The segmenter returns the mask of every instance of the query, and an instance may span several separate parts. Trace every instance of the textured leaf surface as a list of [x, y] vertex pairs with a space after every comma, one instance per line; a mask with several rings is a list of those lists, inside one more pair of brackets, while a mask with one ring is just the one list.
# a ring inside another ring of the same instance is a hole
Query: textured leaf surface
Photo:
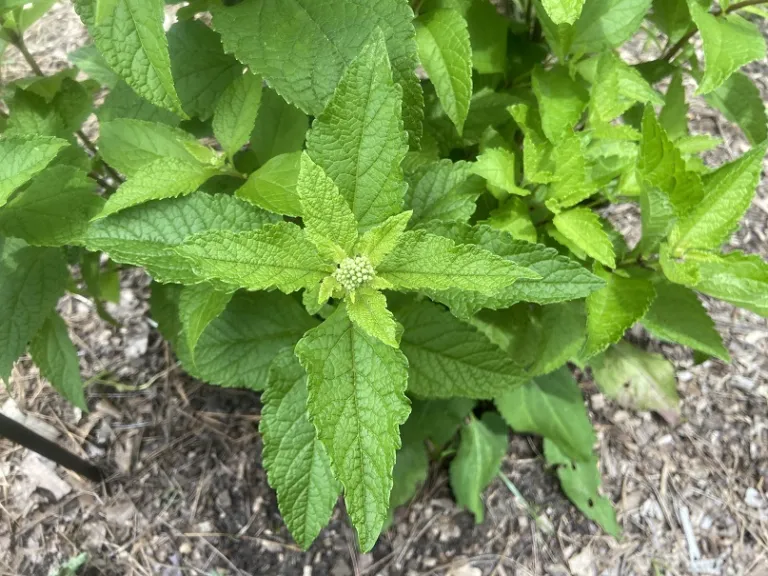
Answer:
[[190, 260], [199, 282], [218, 281], [230, 286], [245, 288], [249, 290], [263, 290], [275, 288], [287, 293], [312, 286], [334, 271], [333, 266], [322, 259], [302, 229], [294, 224], [285, 222], [267, 225], [257, 230], [235, 232], [224, 230], [201, 232], [175, 248], [176, 253]]
[[480, 420], [473, 418], [462, 428], [461, 439], [457, 453], [450, 466], [450, 483], [458, 505], [466, 508], [474, 514], [476, 523], [482, 523], [484, 516], [484, 507], [481, 494], [499, 472], [501, 463], [507, 449], [507, 429], [502, 419], [494, 412], [486, 412]]
[[554, 23], [558, 25], [563, 24], [574, 24], [579, 17], [585, 0], [542, 0], [542, 4], [548, 14]]
[[684, 218], [678, 221], [670, 233], [669, 242], [674, 252], [681, 253], [690, 248], [709, 249], [716, 249], [727, 240], [737, 227], [740, 220], [750, 206], [761, 174], [764, 156], [768, 147], [768, 141], [754, 148], [737, 160], [721, 167], [705, 179], [706, 194], [702, 201]]
[[653, 10], [649, 18], [656, 24], [663, 33], [667, 35], [672, 43], [679, 41], [682, 37], [688, 31], [692, 24], [689, 11], [687, 5], [687, 0], [653, 0]]
[[472, 63], [474, 68], [483, 74], [504, 73], [507, 61], [507, 33], [509, 24], [507, 18], [499, 13], [496, 7], [488, 0], [478, 0], [471, 3], [465, 16], [467, 21], [470, 37], [472, 53]]
[[655, 296], [653, 284], [648, 280], [637, 278], [629, 278], [608, 272], [597, 266], [594, 273], [607, 282], [605, 287], [587, 296], [587, 340], [583, 357], [590, 357], [602, 351], [609, 345], [618, 341], [631, 326], [642, 318], [649, 308]]
[[528, 191], [518, 186], [515, 181], [515, 157], [513, 153], [503, 148], [488, 148], [478, 155], [476, 161], [472, 166], [472, 172], [477, 175], [487, 180], [489, 185], [499, 188], [507, 193], [519, 195], [528, 195]]
[[587, 208], [574, 208], [555, 215], [553, 222], [558, 231], [585, 253], [599, 262], [611, 268], [615, 267], [615, 254], [611, 241], [601, 225], [598, 215]]
[[640, 198], [642, 237], [638, 246], [639, 253], [646, 254], [658, 248], [659, 243], [665, 239], [675, 222], [675, 211], [667, 195], [656, 187], [644, 186]]
[[475, 405], [475, 401], [467, 398], [459, 397], [445, 399], [412, 399], [412, 410], [408, 420], [401, 428], [401, 433], [404, 443], [414, 440], [422, 441], [428, 439], [432, 441], [436, 447], [442, 447], [449, 442], [472, 411]]
[[429, 461], [427, 452], [423, 441], [410, 441], [403, 437], [403, 446], [397, 451], [395, 465], [393, 471], [393, 484], [390, 496], [390, 511], [393, 512], [396, 508], [409, 502], [426, 479], [429, 471]]
[[416, 20], [416, 39], [420, 60], [434, 86], [443, 109], [461, 134], [468, 113], [472, 89], [472, 54], [467, 23], [463, 16], [454, 9], [439, 9], [425, 14]]
[[300, 151], [304, 142], [306, 133], [309, 127], [309, 119], [302, 111], [288, 103], [275, 91], [265, 87], [262, 93], [262, 100], [251, 137], [251, 148], [260, 164], [264, 164], [269, 160], [279, 155]]
[[528, 205], [520, 199], [516, 198], [509, 198], [501, 207], [491, 212], [486, 223], [493, 228], [502, 231], [508, 232], [513, 238], [531, 243], [536, 243], [538, 239], [537, 231], [531, 219]]
[[191, 162], [207, 153], [213, 159], [213, 152], [195, 140], [189, 133], [164, 124], [128, 118], [121, 118], [100, 123], [99, 151], [105, 161], [130, 178], [143, 167], [153, 161], [168, 157]]
[[61, 165], [49, 168], [39, 174], [25, 190], [13, 197], [7, 205], [0, 209], [0, 233], [6, 236], [21, 238], [30, 244], [40, 246], [58, 246], [77, 243], [88, 228], [89, 220], [100, 211], [104, 203], [103, 199], [96, 195], [96, 187], [94, 182], [88, 179], [85, 173], [73, 167]]
[[301, 202], [297, 190], [297, 186], [300, 169], [300, 161], [302, 156], [300, 152], [280, 154], [272, 158], [249, 176], [247, 182], [236, 191], [235, 196], [271, 212], [292, 216], [298, 216], [302, 215]]
[[297, 192], [300, 198], [305, 229], [311, 238], [316, 235], [339, 246], [347, 255], [351, 255], [358, 236], [355, 216], [334, 182], [305, 152], [301, 157], [300, 170], [297, 186]]
[[659, 115], [658, 122], [672, 141], [688, 135], [688, 120], [687, 116], [689, 108], [685, 98], [685, 93], [682, 73], [678, 71], [673, 75], [666, 93], [664, 106]]
[[173, 248], [182, 244], [195, 234], [207, 231], [226, 230], [234, 232], [259, 229], [263, 224], [275, 220], [270, 215], [242, 201], [227, 195], [210, 195], [199, 192], [186, 197], [157, 201], [134, 207], [112, 216], [93, 222], [88, 230], [85, 240], [88, 250], [106, 252], [117, 262], [144, 266], [157, 281], [191, 284], [199, 282], [189, 260], [178, 255]]
[[232, 56], [224, 53], [220, 36], [200, 20], [189, 19], [176, 22], [170, 29], [167, 34], [173, 79], [184, 111], [191, 116], [196, 116], [203, 120], [207, 120], [212, 116], [217, 101], [230, 84], [242, 74], [243, 66]]
[[645, 111], [642, 121], [642, 136], [638, 166], [643, 177], [650, 185], [658, 188], [667, 195], [675, 210], [676, 214], [681, 215], [687, 213], [700, 202], [704, 195], [702, 182], [698, 174], [687, 171], [685, 163], [679, 151], [671, 141], [657, 120], [652, 108], [648, 106]]
[[323, 324], [307, 333], [296, 347], [296, 354], [307, 372], [309, 393], [308, 406], [311, 421], [328, 453], [334, 473], [343, 486], [348, 513], [357, 531], [361, 549], [366, 551], [372, 548], [388, 516], [395, 453], [400, 444], [399, 427], [408, 417], [410, 409], [405, 393], [407, 378], [407, 360], [401, 352], [368, 335], [349, 320], [344, 306], [340, 306]]
[[398, 326], [392, 314], [388, 309], [386, 298], [381, 292], [373, 290], [358, 290], [354, 301], [347, 302], [347, 310], [350, 318], [354, 324], [368, 334], [393, 347], [398, 348]]
[[653, 410], [663, 414], [667, 420], [679, 414], [679, 398], [677, 394], [674, 366], [661, 355], [645, 352], [625, 341], [621, 341], [590, 361], [595, 380], [602, 392], [616, 401], [622, 406], [638, 410]]
[[595, 52], [607, 48], [618, 46], [631, 37], [633, 33], [637, 31], [650, 7], [652, 0], [585, 0], [581, 15], [574, 25], [573, 38], [570, 50], [575, 53]]
[[184, 196], [196, 191], [207, 180], [218, 172], [216, 168], [195, 162], [173, 158], [160, 158], [143, 166], [135, 174], [119, 187], [117, 191], [109, 197], [98, 217], [103, 218], [120, 211], [149, 201]]
[[403, 233], [399, 243], [384, 259], [377, 269], [377, 274], [397, 288], [412, 290], [426, 289], [443, 290], [454, 288], [490, 294], [507, 287], [520, 278], [539, 278], [538, 273], [518, 265], [477, 246], [471, 245], [457, 245], [447, 238], [420, 231]]
[[765, 105], [759, 90], [752, 80], [745, 74], [741, 72], [735, 72], [718, 88], [707, 94], [705, 98], [708, 104], [720, 110], [729, 120], [738, 124], [748, 139], [753, 145], [764, 141], [768, 136], [768, 132]]
[[38, 367], [42, 375], [61, 395], [78, 408], [87, 411], [87, 407], [83, 389], [84, 385], [80, 375], [80, 369], [77, 351], [68, 334], [66, 325], [59, 315], [51, 313], [30, 343], [30, 353], [34, 362]]
[[577, 82], [572, 79], [566, 67], [559, 65], [545, 71], [540, 65], [534, 68], [532, 79], [533, 90], [539, 104], [543, 132], [551, 142], [556, 143], [560, 137], [571, 131], [580, 118], [587, 104], [588, 96], [586, 89]]
[[5, 204], [14, 190], [29, 180], [48, 165], [62, 148], [67, 146], [67, 142], [59, 138], [36, 136], [12, 136], [0, 138], [0, 207]]
[[671, 283], [663, 279], [658, 279], [654, 284], [657, 295], [648, 311], [642, 319], [643, 326], [656, 338], [681, 344], [719, 358], [726, 362], [730, 361], [730, 357], [714, 324], [694, 292], [685, 287]]
[[448, 398], [456, 396], [486, 399], [495, 397], [524, 383], [527, 377], [521, 368], [514, 363], [511, 358], [473, 327], [459, 320], [437, 305], [424, 300], [395, 312], [404, 329], [400, 345], [409, 362], [409, 391], [423, 398]]
[[262, 88], [262, 78], [250, 73], [245, 73], [236, 78], [222, 94], [216, 104], [212, 126], [215, 135], [228, 157], [232, 157], [248, 140], [253, 129], [261, 100]]
[[482, 308], [504, 308], [520, 301], [526, 301], [545, 304], [582, 298], [603, 286], [603, 281], [592, 274], [580, 264], [560, 254], [554, 249], [513, 239], [509, 234], [484, 225], [472, 226], [461, 224], [437, 224], [430, 227], [431, 231], [451, 239], [457, 243], [478, 245], [522, 266], [527, 267], [541, 275], [541, 279], [519, 279], [491, 297], [477, 292], [471, 294], [449, 291], [433, 295], [451, 307], [453, 312], [463, 317], [470, 316]]
[[[193, 363], [186, 362], [184, 367], [194, 375], [209, 383], [229, 387], [247, 388], [253, 390], [262, 390], [267, 384], [269, 367], [276, 355], [285, 348], [292, 348], [307, 330], [316, 325], [317, 321], [313, 319], [295, 299], [278, 292], [265, 292], [253, 293], [237, 292], [221, 315], [212, 321], [204, 331], [198, 342]], [[188, 357], [188, 350], [177, 350], [182, 361]]]
[[375, 267], [392, 251], [399, 241], [412, 215], [412, 211], [407, 211], [391, 217], [382, 223], [372, 228], [363, 235], [359, 240], [356, 247], [357, 252], [367, 257], [372, 265]]
[[596, 440], [580, 388], [566, 366], [557, 371], [545, 376], [539, 376], [524, 385], [497, 397], [495, 403], [500, 413], [510, 427], [515, 431], [537, 434], [555, 443], [571, 459], [577, 461], [587, 461], [592, 457], [594, 444]]
[[52, 314], [57, 301], [63, 294], [68, 276], [66, 265], [61, 251], [56, 249], [30, 247], [20, 240], [5, 239], [0, 245], [0, 378], [8, 385], [13, 362], [23, 353], [28, 343], [43, 325], [47, 317]]
[[375, 35], [343, 75], [327, 107], [314, 122], [307, 136], [307, 150], [311, 158], [332, 178], [351, 207], [361, 229], [366, 229], [383, 221], [388, 217], [400, 212], [406, 187], [402, 180], [402, 172], [399, 165], [407, 151], [407, 137], [402, 128], [400, 91], [393, 83], [384, 40], [380, 35]]
[[111, 89], [115, 87], [119, 80], [119, 76], [113, 72], [98, 50], [94, 45], [91, 44], [81, 47], [67, 54], [68, 60], [81, 71], [101, 84]]
[[270, 368], [268, 384], [262, 398], [263, 406], [261, 414], [260, 429], [264, 445], [262, 455], [270, 486], [276, 490], [281, 514], [293, 537], [302, 548], [308, 548], [319, 532], [329, 521], [340, 491], [340, 486], [332, 475], [329, 458], [322, 444], [316, 437], [315, 429], [309, 421], [307, 413], [307, 380], [306, 373], [290, 350], [285, 350], [276, 356]]
[[178, 126], [182, 119], [173, 112], [155, 105], [138, 95], [122, 78], [109, 93], [102, 104], [97, 110], [97, 116], [101, 122], [107, 122], [119, 118], [130, 118], [162, 123], [172, 126]]
[[205, 328], [224, 311], [233, 296], [232, 292], [219, 291], [206, 284], [190, 286], [184, 286], [179, 297], [179, 316], [183, 332], [186, 338], [186, 344], [192, 357], [194, 358], [197, 344]]
[[695, 1], [691, 0], [689, 6], [691, 16], [701, 35], [704, 50], [705, 64], [704, 75], [700, 82], [697, 93], [706, 94], [721, 86], [732, 74], [744, 65], [756, 60], [765, 59], [766, 49], [765, 41], [758, 27], [736, 14], [729, 14], [718, 17], [712, 15]]
[[621, 529], [617, 522], [614, 508], [610, 501], [599, 494], [600, 478], [596, 456], [587, 462], [573, 462], [563, 453], [554, 442], [544, 440], [544, 452], [547, 463], [557, 465], [557, 474], [564, 492], [569, 499], [589, 518], [598, 523], [605, 532], [617, 538], [621, 535]]
[[550, 210], [556, 213], [563, 209], [574, 206], [594, 194], [598, 186], [592, 181], [582, 139], [571, 132], [561, 136], [553, 151], [553, 159], [555, 163], [555, 181], [550, 185], [548, 197], [545, 203]]
[[98, 24], [95, 18], [96, 0], [77, 0], [74, 7], [86, 25], [95, 44], [112, 69], [128, 83], [134, 91], [150, 102], [184, 117], [181, 103], [174, 87], [167, 41], [163, 28], [163, 2], [159, 0], [114, 0], [114, 9]]
[[407, 196], [406, 204], [413, 210], [412, 225], [433, 220], [444, 220], [467, 221], [476, 209], [475, 199], [483, 191], [482, 182], [479, 187], [474, 179], [470, 179], [471, 175], [470, 164], [463, 162], [452, 163], [450, 160], [444, 159], [424, 165], [413, 175]]
[[[234, 6], [212, 6], [213, 25], [222, 35], [225, 50], [233, 53], [256, 73], [261, 74], [280, 95], [306, 112], [317, 116], [322, 112], [344, 71], [378, 27], [383, 31], [396, 82], [401, 85], [404, 96], [403, 116], [413, 144], [420, 138], [423, 101], [420, 86], [414, 72], [417, 65], [417, 50], [414, 38], [413, 14], [408, 4], [397, 0], [370, 1], [366, 0], [270, 0], [264, 1], [246, 0]], [[286, 61], [285, 54], [291, 54], [290, 61]]]
[[515, 104], [508, 109], [524, 134], [523, 155], [524, 172], [527, 182], [546, 183], [553, 181], [552, 149], [552, 145], [543, 134], [538, 116], [532, 108], [524, 104]]

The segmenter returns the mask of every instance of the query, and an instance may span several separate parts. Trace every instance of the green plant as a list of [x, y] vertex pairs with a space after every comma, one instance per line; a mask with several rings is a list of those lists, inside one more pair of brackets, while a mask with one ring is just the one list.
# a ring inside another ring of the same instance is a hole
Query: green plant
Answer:
[[[47, 4], [2, 3], [2, 38], [23, 53], [36, 75], [6, 85], [0, 159], [0, 377], [7, 382], [13, 361], [27, 349], [51, 383], [78, 406], [86, 408], [75, 349], [53, 307], [66, 289], [92, 297], [106, 318], [103, 302], [116, 296], [116, 272], [125, 265], [143, 266], [152, 277], [152, 313], [186, 371], [209, 383], [263, 391], [263, 461], [289, 530], [300, 545], [308, 546], [328, 520], [341, 491], [362, 550], [370, 550], [394, 508], [408, 501], [426, 475], [429, 458], [450, 458], [450, 481], [458, 502], [483, 520], [482, 492], [497, 474], [506, 448], [507, 429], [544, 436], [544, 455], [575, 505], [612, 535], [620, 533], [611, 504], [599, 494], [595, 438], [581, 392], [567, 365], [589, 366], [604, 393], [626, 405], [658, 411], [671, 420], [679, 408], [672, 364], [622, 339], [637, 321], [656, 337], [688, 346], [704, 357], [730, 358], [696, 293], [707, 294], [768, 315], [768, 265], [755, 255], [720, 251], [751, 203], [766, 149], [766, 113], [757, 89], [739, 67], [765, 56], [764, 40], [753, 21], [766, 15], [759, 1], [611, 0], [388, 0], [194, 0], [178, 9], [177, 22], [165, 34], [161, 0], [75, 0], [94, 43], [70, 55], [75, 67], [45, 77], [23, 44], [23, 29]], [[699, 157], [719, 140], [689, 133], [685, 87], [691, 77], [709, 103], [738, 125], [755, 147], [739, 159], [712, 171]], [[601, 214], [604, 207], [621, 201], [640, 205], [643, 238], [632, 248]], [[630, 66], [616, 49], [636, 34], [661, 47], [655, 59]], [[110, 91], [96, 111], [100, 134], [95, 146], [81, 129], [101, 86]], [[698, 32], [705, 48], [702, 63], [689, 40]], [[414, 73], [420, 62], [428, 80]]]

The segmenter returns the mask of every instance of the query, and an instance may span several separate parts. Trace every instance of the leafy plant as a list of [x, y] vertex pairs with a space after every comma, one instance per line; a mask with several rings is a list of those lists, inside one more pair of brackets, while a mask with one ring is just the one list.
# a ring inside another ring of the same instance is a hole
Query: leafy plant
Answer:
[[[651, 0], [388, 0], [199, 0], [184, 5], [166, 34], [161, 0], [75, 0], [94, 43], [71, 54], [73, 67], [45, 76], [23, 43], [24, 30], [51, 5], [48, 0], [0, 3], [1, 39], [21, 51], [35, 75], [5, 85], [0, 160], [0, 378], [8, 382], [13, 362], [28, 349], [44, 376], [74, 404], [87, 409], [75, 348], [54, 305], [66, 290], [90, 297], [108, 321], [104, 302], [115, 298], [117, 271], [140, 265], [153, 277], [151, 312], [187, 372], [211, 384], [263, 391], [263, 461], [287, 526], [300, 546], [308, 547], [329, 519], [341, 492], [363, 550], [371, 549], [396, 506], [406, 503], [425, 479], [430, 459], [450, 459], [450, 480], [458, 502], [483, 519], [482, 492], [500, 470], [508, 429], [544, 436], [544, 456], [575, 505], [612, 535], [621, 532], [609, 501], [600, 495], [594, 435], [583, 398], [568, 363], [591, 368], [602, 392], [625, 405], [658, 411], [672, 421], [679, 410], [672, 365], [623, 339], [628, 329], [639, 322], [655, 337], [689, 346], [705, 357], [730, 358], [697, 293], [719, 298], [764, 315], [768, 314], [768, 265], [756, 255], [721, 251], [752, 201], [766, 149], [766, 114], [757, 89], [739, 67], [765, 57], [765, 42], [753, 20], [766, 16], [761, 1]], [[693, 85], [755, 144], [751, 152], [714, 170], [699, 155], [721, 142], [688, 131], [686, 91]], [[605, 216], [605, 206], [634, 202], [642, 216], [642, 238], [631, 247]], [[658, 58], [630, 66], [621, 56], [621, 44], [638, 35]], [[93, 111], [100, 122], [95, 145], [81, 127]], [[699, 61], [690, 41], [699, 34], [705, 58]], [[109, 92], [98, 108], [94, 96], [104, 86]]]

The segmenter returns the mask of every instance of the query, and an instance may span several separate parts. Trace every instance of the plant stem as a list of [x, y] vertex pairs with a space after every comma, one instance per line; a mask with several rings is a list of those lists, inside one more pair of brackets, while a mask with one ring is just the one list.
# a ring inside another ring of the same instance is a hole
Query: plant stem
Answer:
[[[35, 59], [26, 46], [22, 36], [12, 31], [9, 35], [11, 44], [18, 49], [36, 76], [45, 78], [45, 74], [39, 66]], [[82, 142], [84, 146], [94, 155], [98, 155], [98, 149], [88, 137], [80, 130], [76, 130], [75, 133]], [[105, 169], [114, 180], [119, 183], [123, 182], [122, 178], [116, 170], [104, 162]], [[114, 190], [112, 186], [108, 188]]]
[[107, 191], [113, 194], [116, 190], [112, 185], [99, 175], [92, 171], [87, 176], [94, 180]]
[[[686, 45], [691, 38], [698, 32], [698, 28], [694, 26], [686, 32], [683, 37], [670, 48], [667, 51], [661, 58], [662, 60], [671, 61]], [[768, 0], [745, 0], [732, 4], [724, 11], [718, 8], [711, 14], [717, 17], [722, 16], [746, 7], [768, 3]]]

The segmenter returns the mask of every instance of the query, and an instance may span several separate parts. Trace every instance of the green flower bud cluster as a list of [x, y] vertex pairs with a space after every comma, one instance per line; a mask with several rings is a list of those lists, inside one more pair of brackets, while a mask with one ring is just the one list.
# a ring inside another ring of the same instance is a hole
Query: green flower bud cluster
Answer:
[[375, 275], [375, 271], [367, 256], [355, 256], [357, 257], [344, 259], [339, 265], [333, 276], [347, 291], [352, 291], [373, 279]]

